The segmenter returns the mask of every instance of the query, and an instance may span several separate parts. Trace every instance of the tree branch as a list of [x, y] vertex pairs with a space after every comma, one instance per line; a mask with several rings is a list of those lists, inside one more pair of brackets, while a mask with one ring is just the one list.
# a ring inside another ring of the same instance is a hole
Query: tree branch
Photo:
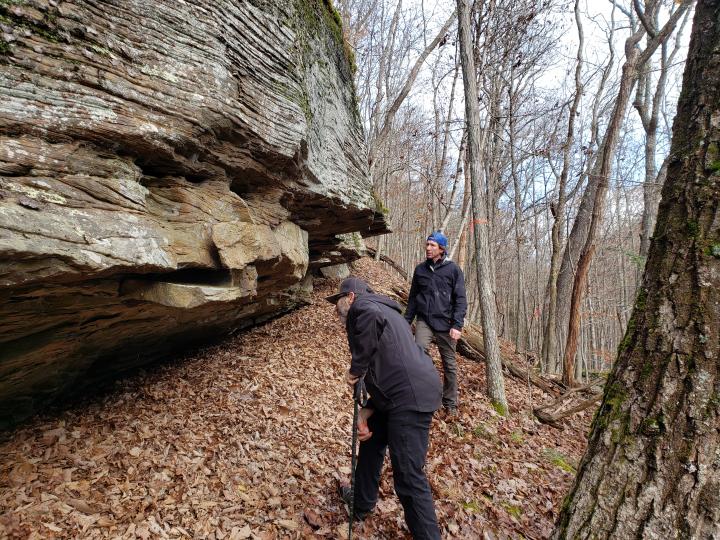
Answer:
[[651, 21], [647, 19], [646, 15], [643, 10], [640, 4], [639, 0], [633, 0], [633, 5], [636, 13], [647, 33], [651, 38], [655, 38], [657, 35], [657, 31]]
[[672, 13], [670, 17], [663, 27], [653, 38], [648, 44], [645, 50], [639, 55], [637, 65], [641, 66], [645, 64], [654, 53], [657, 48], [674, 30], [679, 20], [692, 4], [692, 0], [683, 0], [676, 10]]
[[[382, 127], [380, 130], [375, 142], [375, 147], [382, 142], [390, 131], [395, 115], [407, 96], [425, 61], [430, 54], [437, 46], [442, 39], [449, 30], [456, 17], [456, 9], [450, 16], [431, 43], [426, 47], [420, 56], [416, 61], [401, 90], [392, 103], [389, 108]], [[374, 159], [374, 152], [370, 160]]]

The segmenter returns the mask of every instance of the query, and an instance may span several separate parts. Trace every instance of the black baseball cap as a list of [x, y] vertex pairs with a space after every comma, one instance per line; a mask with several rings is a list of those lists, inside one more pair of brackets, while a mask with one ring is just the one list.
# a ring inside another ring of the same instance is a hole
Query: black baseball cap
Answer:
[[350, 293], [355, 293], [355, 295], [374, 292], [368, 285], [366, 282], [359, 278], [351, 276], [343, 280], [340, 286], [339, 292], [335, 294], [326, 297], [327, 301], [335, 305], [339, 299]]

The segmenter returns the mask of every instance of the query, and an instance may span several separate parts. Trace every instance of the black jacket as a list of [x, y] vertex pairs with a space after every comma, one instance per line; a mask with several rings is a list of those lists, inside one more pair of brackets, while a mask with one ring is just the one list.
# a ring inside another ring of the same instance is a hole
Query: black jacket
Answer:
[[349, 310], [346, 325], [348, 340], [352, 359], [350, 373], [364, 378], [371, 399], [368, 406], [383, 411], [397, 411], [408, 410], [422, 412], [433, 412], [441, 406], [442, 386], [438, 373], [430, 358], [415, 342], [409, 327], [401, 315], [401, 308], [397, 303], [384, 296], [373, 294], [363, 294], [357, 296]]
[[433, 330], [441, 332], [448, 332], [451, 328], [462, 329], [467, 307], [464, 279], [462, 271], [455, 263], [446, 258], [444, 258], [433, 264], [431, 258], [417, 265], [414, 271], [405, 318], [411, 324], [415, 316], [427, 323]]

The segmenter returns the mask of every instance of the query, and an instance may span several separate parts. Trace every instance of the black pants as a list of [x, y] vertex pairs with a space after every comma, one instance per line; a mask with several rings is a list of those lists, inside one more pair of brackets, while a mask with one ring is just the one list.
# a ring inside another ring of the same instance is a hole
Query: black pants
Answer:
[[377, 502], [380, 477], [386, 449], [389, 445], [395, 491], [403, 507], [407, 525], [414, 539], [440, 539], [440, 535], [430, 486], [424, 472], [424, 466], [428, 445], [429, 429], [433, 413], [423, 413], [412, 411], [391, 412], [387, 413], [376, 411], [368, 420], [369, 429], [373, 434], [370, 439], [360, 444], [355, 480], [355, 507], [358, 512], [366, 512], [372, 510]]

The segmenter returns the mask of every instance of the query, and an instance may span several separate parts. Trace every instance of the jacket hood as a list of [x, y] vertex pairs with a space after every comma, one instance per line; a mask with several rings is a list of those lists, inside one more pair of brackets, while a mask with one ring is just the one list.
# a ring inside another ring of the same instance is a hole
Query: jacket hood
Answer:
[[377, 294], [367, 293], [365, 294], [361, 294], [356, 297], [355, 303], [364, 302], [368, 301], [382, 304], [393, 309], [399, 313], [402, 313], [403, 311], [400, 305], [395, 301], [386, 296]]

